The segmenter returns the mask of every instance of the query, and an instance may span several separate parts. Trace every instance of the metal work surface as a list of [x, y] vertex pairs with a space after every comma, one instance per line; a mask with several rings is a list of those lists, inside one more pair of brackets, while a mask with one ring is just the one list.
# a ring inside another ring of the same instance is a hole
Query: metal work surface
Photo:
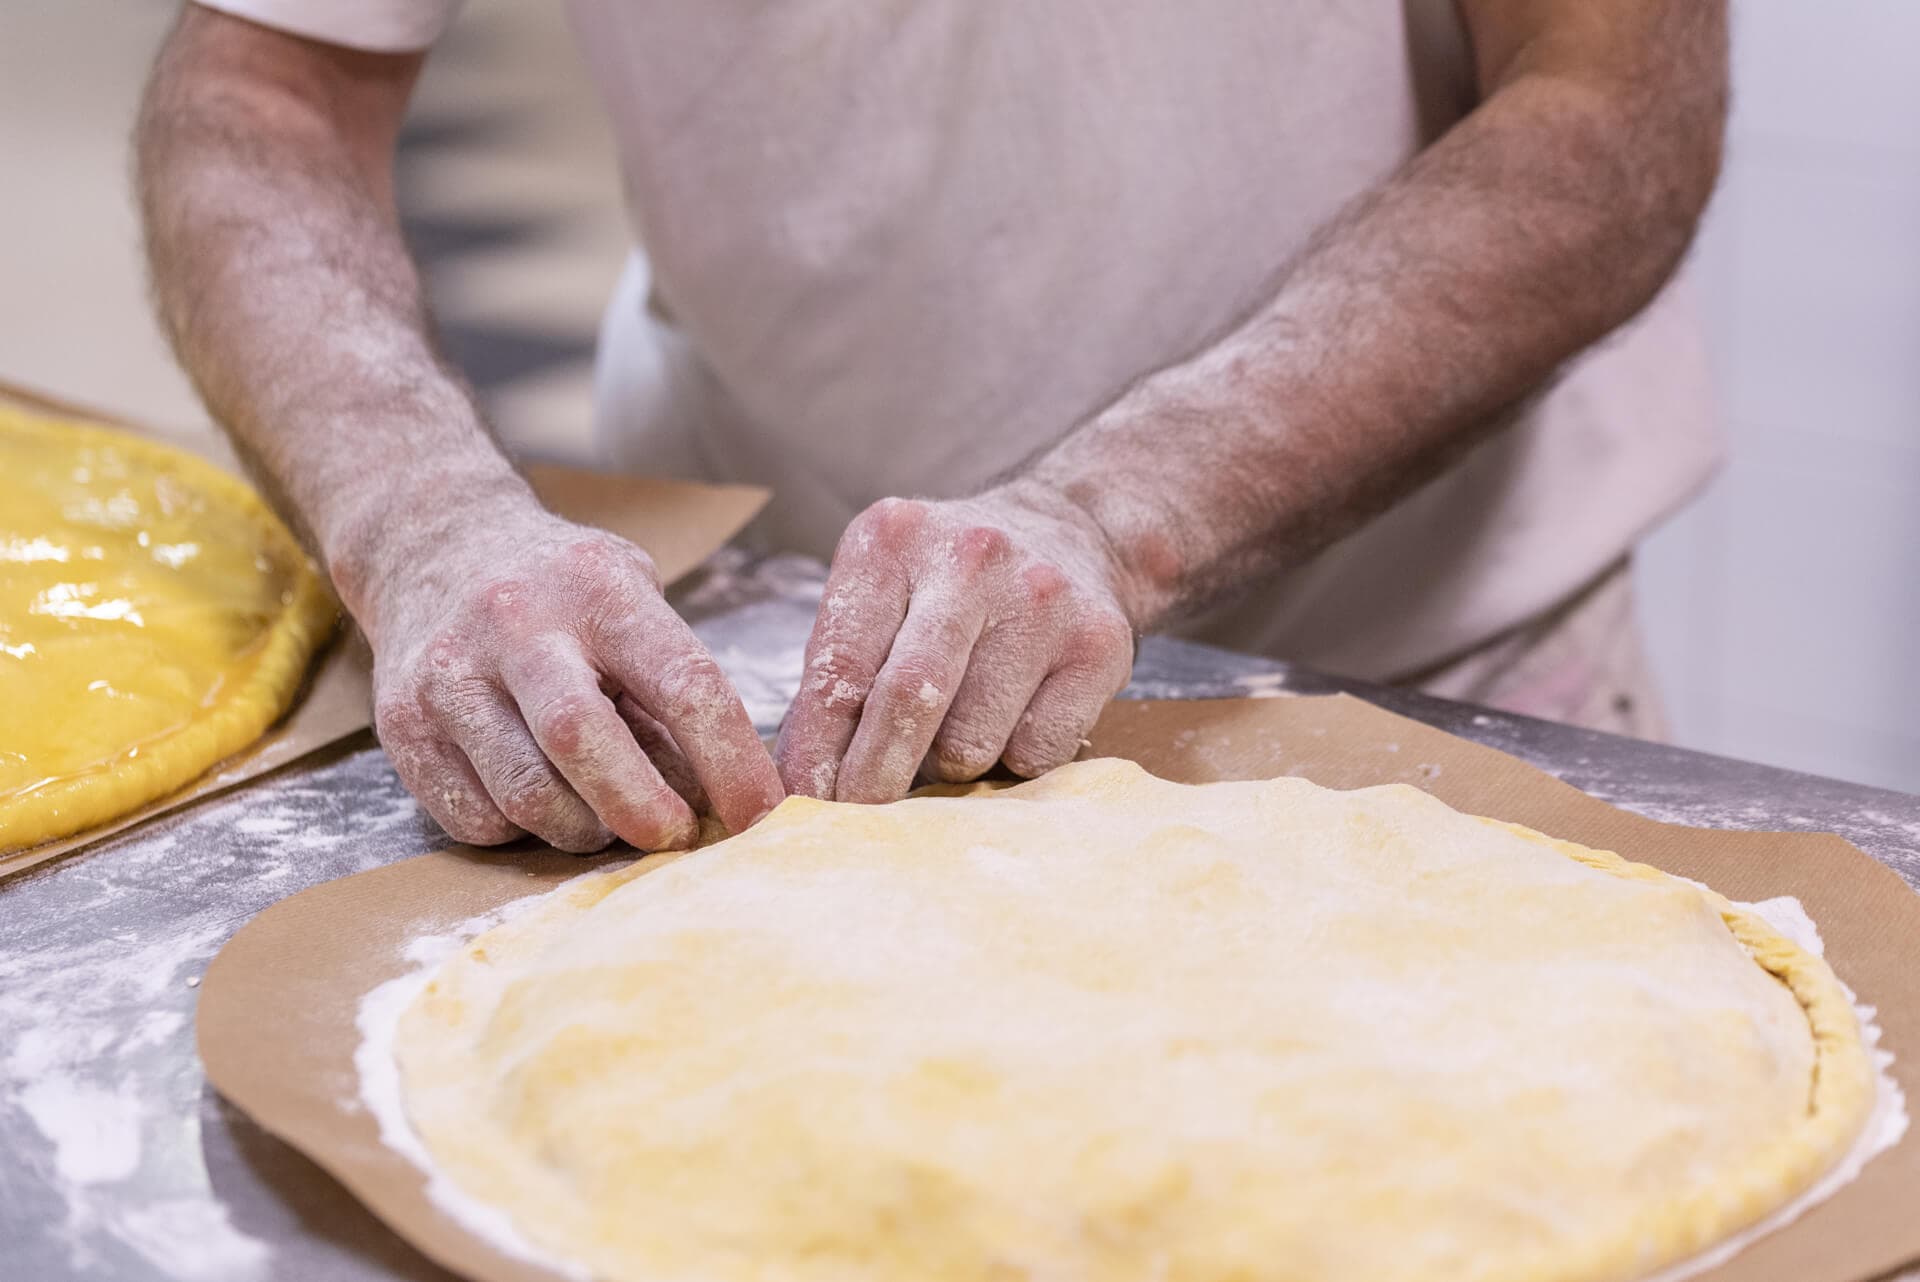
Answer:
[[[255, 912], [303, 887], [437, 848], [446, 840], [407, 796], [379, 750], [364, 736], [251, 785], [0, 885], [0, 1282], [55, 1282], [62, 1279], [349, 1282], [451, 1277], [406, 1246], [308, 1161], [226, 1106], [205, 1084], [194, 1049], [193, 1016], [198, 978], [220, 945]], [[1144, 644], [1129, 695], [1189, 698], [1349, 690], [1405, 715], [1522, 757], [1599, 797], [1663, 820], [1707, 826], [1838, 831], [1920, 887], [1920, 799], [1540, 722], [1301, 672], [1267, 661], [1163, 639]], [[737, 684], [761, 728], [771, 730], [795, 681], [822, 576], [817, 564], [786, 558], [753, 564], [727, 556], [676, 598]]]

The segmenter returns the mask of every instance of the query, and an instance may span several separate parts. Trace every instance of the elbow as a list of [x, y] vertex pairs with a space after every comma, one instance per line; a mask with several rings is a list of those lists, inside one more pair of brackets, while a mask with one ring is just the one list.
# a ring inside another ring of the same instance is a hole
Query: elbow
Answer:
[[1723, 83], [1702, 113], [1702, 118], [1694, 122], [1687, 135], [1685, 162], [1687, 177], [1682, 194], [1685, 209], [1692, 223], [1696, 224], [1705, 211], [1718, 185], [1724, 161], [1727, 94]]
[[1636, 101], [1625, 95], [1587, 96], [1586, 108], [1563, 117], [1562, 154], [1573, 159], [1580, 176], [1571, 185], [1587, 216], [1571, 223], [1586, 228], [1577, 252], [1587, 265], [1576, 274], [1595, 288], [1586, 297], [1594, 312], [1588, 319], [1596, 337], [1631, 319], [1664, 288], [1689, 251], [1716, 189], [1722, 167], [1726, 102], [1724, 79], [1652, 102]]
[[1706, 0], [1699, 4], [1668, 6], [1640, 22], [1597, 5], [1570, 36], [1536, 41], [1500, 70], [1487, 106], [1512, 108], [1504, 117], [1516, 132], [1536, 131], [1532, 188], [1570, 236], [1561, 243], [1567, 276], [1586, 281], [1585, 298], [1604, 331], [1630, 318], [1661, 290], [1687, 254], [1715, 192], [1722, 166], [1729, 93], [1729, 49], [1724, 0]]
[[1624, 321], [1652, 299], [1667, 282], [1689, 251], [1718, 185], [1723, 163], [1728, 94], [1724, 49], [1719, 58], [1703, 67], [1696, 60], [1689, 75], [1669, 77], [1663, 87], [1650, 93], [1644, 85], [1618, 93], [1611, 105], [1616, 160], [1612, 170], [1620, 179], [1616, 212], [1623, 285], [1629, 297]]
[[1673, 271], [1691, 245], [1716, 190], [1723, 164], [1726, 103], [1724, 88], [1681, 119], [1663, 122], [1641, 131], [1637, 149], [1648, 156], [1649, 185], [1636, 209], [1657, 288]]

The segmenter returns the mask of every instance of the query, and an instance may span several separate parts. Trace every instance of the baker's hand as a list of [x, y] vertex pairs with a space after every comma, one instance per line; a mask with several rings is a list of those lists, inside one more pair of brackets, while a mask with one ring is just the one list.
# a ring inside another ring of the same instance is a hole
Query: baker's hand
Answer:
[[487, 514], [484, 526], [459, 531], [422, 554], [389, 558], [362, 619], [375, 648], [375, 716], [378, 733], [404, 783], [451, 836], [467, 843], [494, 845], [527, 831], [566, 851], [596, 851], [617, 836], [642, 849], [685, 846], [698, 834], [695, 809], [705, 798], [731, 831], [742, 831], [783, 797], [778, 775], [730, 681], [663, 598], [651, 558], [627, 540], [557, 518], [530, 501]]
[[1077, 506], [1034, 482], [1016, 481], [971, 499], [946, 501], [882, 500], [852, 521], [837, 549], [805, 658], [801, 688], [782, 727], [775, 760], [789, 792], [845, 801], [883, 802], [904, 796], [920, 770], [943, 782], [974, 779], [1002, 760], [1018, 775], [1035, 776], [1071, 760], [1103, 706], [1129, 679], [1135, 633], [1121, 602], [1119, 580], [1100, 530]]

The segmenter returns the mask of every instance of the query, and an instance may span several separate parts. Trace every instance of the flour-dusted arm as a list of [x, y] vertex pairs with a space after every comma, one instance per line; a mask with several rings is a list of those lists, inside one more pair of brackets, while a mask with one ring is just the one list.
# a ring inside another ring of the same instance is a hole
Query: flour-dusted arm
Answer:
[[489, 436], [470, 391], [435, 348], [416, 270], [402, 239], [391, 183], [395, 138], [422, 56], [359, 52], [290, 35], [189, 3], [155, 65], [136, 133], [139, 188], [154, 289], [163, 324], [210, 409], [320, 556], [375, 649], [376, 727], [403, 780], [446, 830], [458, 839], [491, 844], [528, 830], [565, 849], [598, 849], [616, 835], [645, 848], [685, 842], [696, 828], [689, 802], [703, 792], [736, 831], [779, 801], [779, 780], [732, 686], [663, 598], [649, 557], [624, 539], [571, 524], [544, 510]]
[[1510, 404], [1544, 383], [1561, 363], [1629, 318], [1654, 296], [1684, 253], [1716, 180], [1726, 98], [1725, 0], [1461, 0], [1483, 102], [1437, 142], [1329, 221], [1283, 274], [1269, 303], [1196, 357], [1152, 374], [1013, 478], [976, 498], [950, 502], [887, 501], [857, 519], [840, 548], [808, 654], [808, 678], [785, 728], [778, 758], [789, 789], [864, 801], [899, 796], [923, 761], [940, 778], [973, 778], [999, 758], [1029, 775], [1063, 762], [1130, 669], [1132, 636], [1275, 569], [1301, 563], [1446, 467]]

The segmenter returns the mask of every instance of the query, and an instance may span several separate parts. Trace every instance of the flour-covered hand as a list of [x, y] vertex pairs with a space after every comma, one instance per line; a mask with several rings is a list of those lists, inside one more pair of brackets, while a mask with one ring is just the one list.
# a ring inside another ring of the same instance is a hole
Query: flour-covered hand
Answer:
[[456, 840], [489, 845], [529, 832], [564, 850], [590, 852], [619, 837], [644, 850], [687, 845], [697, 834], [695, 808], [706, 801], [732, 831], [741, 831], [782, 799], [779, 778], [732, 684], [664, 598], [651, 560], [640, 548], [617, 536], [564, 521], [531, 503], [495, 505], [483, 527], [441, 533], [428, 551], [393, 556], [358, 614], [374, 645], [376, 727], [401, 779]]
[[973, 780], [1001, 760], [1018, 775], [1033, 776], [1071, 760], [1103, 706], [1128, 681], [1134, 650], [1134, 628], [1122, 603], [1117, 571], [1098, 525], [1056, 491], [1030, 481], [1015, 481], [973, 498], [947, 501], [884, 499], [857, 516], [840, 541], [807, 650], [801, 688], [783, 726], [775, 758], [789, 792], [842, 801], [883, 802], [904, 796], [919, 772], [940, 781]]

